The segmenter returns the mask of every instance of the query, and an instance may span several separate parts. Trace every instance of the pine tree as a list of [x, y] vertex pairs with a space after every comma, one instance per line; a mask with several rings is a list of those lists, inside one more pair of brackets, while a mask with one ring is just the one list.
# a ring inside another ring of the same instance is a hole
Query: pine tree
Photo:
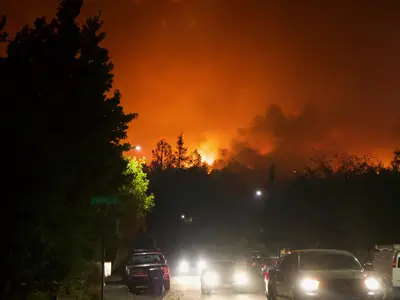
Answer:
[[189, 160], [187, 153], [188, 148], [186, 147], [185, 146], [183, 138], [183, 133], [181, 133], [177, 138], [176, 149], [174, 153], [174, 166], [179, 169], [187, 167]]
[[170, 144], [164, 139], [162, 139], [157, 142], [156, 148], [152, 150], [152, 156], [151, 169], [154, 171], [160, 170], [164, 170], [172, 167], [173, 161], [172, 148]]
[[202, 157], [198, 150], [196, 149], [191, 153], [190, 158], [190, 166], [193, 167], [202, 167]]
[[[45, 18], [37, 18], [32, 27], [24, 26], [8, 44], [6, 57], [1, 58], [0, 83], [4, 127], [4, 135], [10, 146], [5, 148], [3, 170], [7, 175], [5, 193], [12, 194], [7, 211], [7, 228], [7, 233], [3, 234], [3, 244], [9, 248], [0, 250], [8, 255], [3, 257], [8, 275], [10, 289], [4, 298], [11, 299], [24, 282], [27, 293], [34, 293], [38, 289], [44, 291], [51, 289], [57, 290], [65, 279], [78, 277], [73, 271], [83, 267], [82, 262], [98, 260], [96, 239], [99, 235], [98, 226], [93, 226], [95, 211], [90, 205], [90, 197], [97, 195], [117, 195], [128, 178], [124, 174], [128, 164], [121, 154], [130, 147], [126, 143], [128, 123], [137, 116], [125, 113], [121, 105], [119, 92], [110, 93], [113, 81], [112, 67], [107, 50], [99, 45], [106, 36], [101, 32], [102, 22], [99, 16], [87, 19], [86, 25], [81, 26], [75, 22], [83, 2], [78, 0], [64, 0], [61, 4], [56, 17], [47, 22]], [[4, 18], [0, 25], [0, 34], [4, 26]], [[23, 189], [14, 189], [18, 185], [23, 185]]]

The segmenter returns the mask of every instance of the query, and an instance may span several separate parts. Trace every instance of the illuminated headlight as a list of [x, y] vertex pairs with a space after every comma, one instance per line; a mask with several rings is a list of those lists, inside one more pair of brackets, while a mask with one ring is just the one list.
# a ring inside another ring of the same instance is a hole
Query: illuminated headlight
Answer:
[[217, 273], [213, 272], [206, 272], [203, 277], [204, 283], [208, 286], [214, 286], [219, 284], [219, 277]]
[[240, 284], [240, 285], [247, 284], [248, 282], [248, 278], [247, 274], [246, 274], [242, 272], [235, 274], [234, 279], [235, 283]]
[[375, 291], [381, 289], [381, 284], [377, 279], [373, 278], [367, 278], [365, 281], [365, 285], [368, 290]]
[[197, 264], [197, 268], [201, 271], [205, 269], [206, 267], [206, 262], [202, 260], [200, 260]]
[[182, 263], [181, 261], [179, 268], [180, 272], [185, 273], [189, 271], [189, 264], [187, 262], [183, 261]]
[[306, 292], [315, 292], [319, 287], [319, 282], [318, 280], [310, 279], [303, 279], [300, 283], [300, 287]]

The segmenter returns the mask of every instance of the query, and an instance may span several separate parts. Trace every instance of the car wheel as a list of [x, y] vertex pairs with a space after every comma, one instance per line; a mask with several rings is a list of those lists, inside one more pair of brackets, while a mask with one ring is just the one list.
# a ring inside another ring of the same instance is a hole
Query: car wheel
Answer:
[[138, 291], [135, 286], [131, 285], [128, 285], [128, 289], [130, 293], [137, 294], [138, 292]]
[[202, 285], [201, 289], [201, 293], [204, 295], [210, 295], [211, 294], [211, 290], [208, 289], [203, 287]]
[[168, 279], [169, 280], [165, 280], [164, 283], [164, 287], [165, 291], [169, 291], [170, 289], [170, 280]]
[[268, 300], [274, 300], [278, 299], [276, 297], [276, 291], [274, 287], [269, 283], [268, 286], [268, 291], [266, 291], [266, 296]]

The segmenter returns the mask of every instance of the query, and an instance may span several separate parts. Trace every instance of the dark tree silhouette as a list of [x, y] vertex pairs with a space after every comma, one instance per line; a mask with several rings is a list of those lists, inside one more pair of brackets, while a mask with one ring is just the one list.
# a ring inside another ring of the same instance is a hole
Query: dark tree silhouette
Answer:
[[112, 72], [113, 66], [109, 59], [108, 51], [99, 45], [106, 36], [101, 31], [102, 23], [99, 17], [89, 18], [81, 28], [75, 21], [83, 1], [62, 1], [56, 17], [49, 22], [42, 18], [36, 19], [33, 27], [25, 26], [11, 39], [7, 49], [7, 56], [1, 59], [0, 82], [2, 105], [2, 120], [5, 131], [3, 138], [9, 143], [4, 149], [3, 172], [8, 173], [3, 192], [9, 194], [7, 211], [2, 209], [1, 219], [3, 268], [7, 278], [2, 289], [3, 299], [12, 299], [24, 283], [25, 297], [35, 292], [58, 291], [62, 284], [75, 283], [86, 263], [99, 258], [97, 212], [90, 204], [90, 197], [96, 195], [118, 195], [120, 188], [129, 179], [124, 174], [127, 164], [121, 154], [130, 147], [124, 143], [128, 124], [136, 115], [126, 114], [120, 104], [120, 95], [118, 91], [111, 93], [113, 78]]
[[190, 163], [189, 163], [191, 167], [202, 167], [202, 157], [198, 150], [196, 148], [190, 155], [189, 159]]
[[183, 133], [182, 133], [177, 137], [176, 148], [174, 154], [174, 166], [179, 169], [188, 167], [189, 157], [188, 158], [187, 152], [188, 148], [186, 147], [185, 146], [183, 137]]
[[400, 172], [400, 149], [396, 148], [393, 154], [393, 158], [391, 162], [391, 166], [394, 171]]
[[173, 163], [172, 147], [171, 146], [165, 139], [162, 139], [157, 142], [156, 148], [152, 150], [152, 156], [153, 158], [151, 163], [151, 167], [153, 171], [162, 170], [172, 167]]

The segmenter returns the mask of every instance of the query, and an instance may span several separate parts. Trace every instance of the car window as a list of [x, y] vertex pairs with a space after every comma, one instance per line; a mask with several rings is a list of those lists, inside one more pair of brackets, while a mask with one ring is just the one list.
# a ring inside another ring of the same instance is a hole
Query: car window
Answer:
[[145, 254], [137, 254], [132, 257], [132, 263], [135, 264], [139, 264], [158, 263], [164, 263], [165, 261], [165, 259], [163, 255], [162, 254], [154, 253], [147, 253]]
[[398, 263], [397, 267], [400, 268], [400, 253], [398, 253], [397, 256]]
[[293, 271], [297, 269], [298, 263], [297, 253], [293, 254], [288, 254], [286, 255], [281, 263], [280, 267], [283, 271], [287, 271], [288, 272]]
[[360, 264], [354, 256], [348, 254], [338, 253], [314, 252], [308, 252], [300, 254], [300, 269], [303, 270], [362, 270], [362, 266]]

